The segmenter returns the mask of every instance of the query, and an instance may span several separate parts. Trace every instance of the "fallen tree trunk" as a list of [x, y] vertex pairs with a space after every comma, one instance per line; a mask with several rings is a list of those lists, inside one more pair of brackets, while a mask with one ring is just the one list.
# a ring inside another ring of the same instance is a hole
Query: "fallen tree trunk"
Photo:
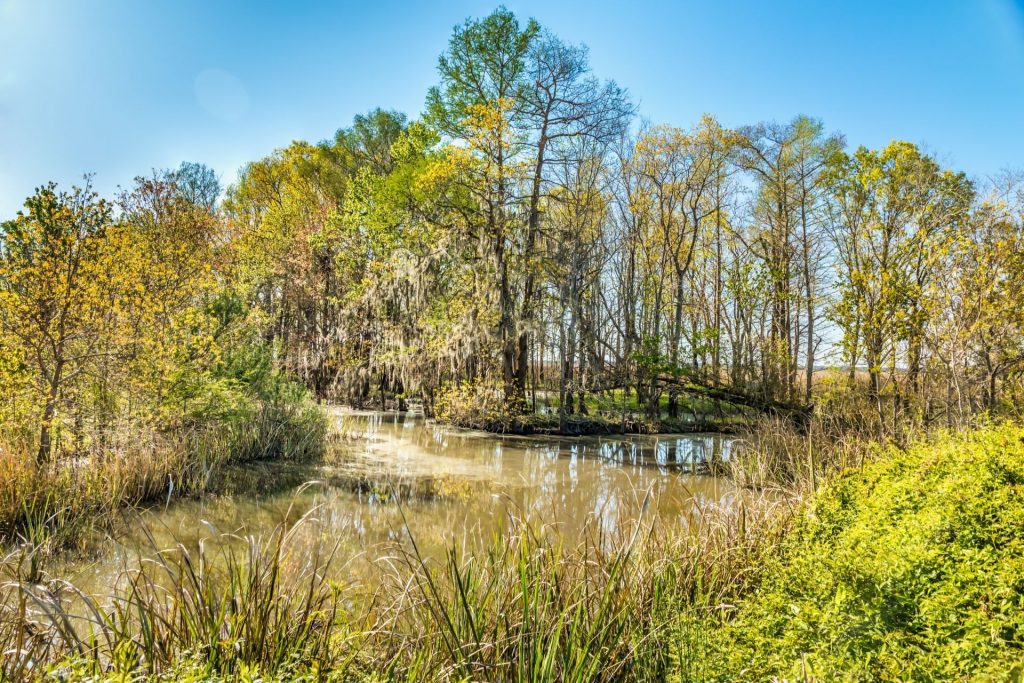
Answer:
[[680, 378], [665, 374], [657, 375], [658, 382], [672, 385], [686, 393], [698, 395], [752, 409], [770, 415], [786, 419], [799, 429], [803, 430], [807, 427], [814, 410], [814, 404], [799, 404], [777, 401], [727, 388], [699, 383], [689, 378]]

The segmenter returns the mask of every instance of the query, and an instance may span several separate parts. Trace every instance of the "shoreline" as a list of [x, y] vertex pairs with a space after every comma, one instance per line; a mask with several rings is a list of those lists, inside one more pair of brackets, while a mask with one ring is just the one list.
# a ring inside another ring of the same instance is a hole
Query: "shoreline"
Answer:
[[680, 419], [651, 421], [630, 417], [625, 420], [613, 420], [603, 417], [572, 415], [561, 422], [557, 415], [530, 414], [506, 418], [476, 419], [450, 419], [432, 418], [402, 410], [371, 408], [359, 408], [342, 404], [335, 404], [345, 410], [422, 417], [435, 420], [439, 424], [452, 427], [502, 435], [576, 437], [588, 436], [644, 434], [655, 435], [683, 435], [709, 433], [732, 435], [738, 434], [747, 422], [712, 420], [690, 421]]

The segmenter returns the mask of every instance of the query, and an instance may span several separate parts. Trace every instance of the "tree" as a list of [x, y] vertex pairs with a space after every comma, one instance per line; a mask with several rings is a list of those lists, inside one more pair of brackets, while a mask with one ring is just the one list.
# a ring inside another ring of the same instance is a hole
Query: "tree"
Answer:
[[936, 289], [937, 323], [928, 330], [927, 344], [934, 352], [944, 372], [948, 421], [951, 425], [977, 408], [994, 412], [1004, 410], [1002, 391], [1009, 379], [1024, 366], [1024, 313], [1018, 303], [1024, 295], [1024, 195], [1019, 174], [1004, 173], [992, 181], [971, 212], [969, 224], [955, 234], [941, 284]]
[[183, 200], [196, 207], [202, 208], [212, 214], [223, 189], [216, 173], [206, 165], [193, 162], [184, 162], [175, 170], [164, 173], [165, 180], [174, 186], [177, 193]]
[[58, 403], [66, 386], [80, 376], [103, 354], [114, 352], [104, 347], [104, 337], [112, 333], [118, 318], [117, 274], [109, 271], [104, 259], [110, 248], [106, 237], [111, 225], [111, 206], [91, 191], [89, 185], [60, 193], [54, 183], [39, 188], [25, 203], [25, 210], [0, 227], [0, 324], [5, 332], [22, 347], [25, 361], [34, 365], [42, 407], [39, 420], [37, 461], [41, 464], [49, 460], [53, 449], [52, 438]]
[[266, 336], [279, 344], [285, 369], [307, 382], [321, 399], [329, 394], [337, 377], [337, 346], [346, 282], [338, 278], [336, 263], [338, 255], [337, 223], [351, 186], [360, 173], [389, 173], [392, 146], [407, 126], [403, 115], [378, 109], [355, 118], [350, 128], [339, 130], [333, 140], [315, 145], [299, 141], [265, 158], [251, 163], [244, 169], [238, 184], [230, 189], [223, 207], [232, 231], [237, 280], [246, 300], [267, 317]]
[[[786, 400], [795, 399], [800, 352], [803, 345], [805, 372], [804, 397], [809, 401], [809, 388], [812, 381], [815, 351], [815, 323], [818, 316], [817, 288], [820, 266], [819, 209], [825, 163], [842, 149], [841, 136], [826, 137], [821, 123], [803, 115], [786, 124], [764, 123], [742, 129], [742, 141], [739, 164], [754, 180], [756, 189], [750, 213], [756, 227], [748, 246], [762, 264], [770, 285], [769, 331], [762, 353], [766, 397], [779, 396]], [[801, 315], [806, 317], [801, 327]]]
[[[692, 274], [701, 240], [719, 219], [715, 190], [736, 144], [733, 133], [722, 128], [713, 118], [707, 116], [691, 131], [665, 126], [656, 127], [640, 136], [624, 170], [629, 175], [626, 213], [636, 221], [639, 259], [636, 266], [639, 288], [641, 330], [638, 335], [644, 346], [641, 366], [645, 368], [647, 388], [641, 389], [647, 400], [649, 413], [656, 415], [660, 393], [658, 378], [663, 371], [676, 376], [696, 374], [699, 356], [703, 355], [706, 332], [686, 323], [692, 316], [697, 298]], [[675, 413], [675, 392], [670, 397], [670, 412]]]
[[894, 142], [878, 152], [861, 147], [853, 156], [837, 155], [830, 173], [831, 234], [838, 257], [838, 297], [832, 312], [843, 333], [843, 344], [852, 373], [860, 358], [864, 358], [869, 376], [868, 397], [875, 404], [880, 425], [886, 423], [882, 391], [889, 386], [893, 395], [893, 420], [901, 401], [898, 369], [905, 368], [906, 383], [913, 394], [920, 393], [920, 375], [924, 360], [925, 331], [936, 315], [933, 287], [948, 261], [952, 239], [963, 227], [974, 191], [964, 175], [942, 170], [938, 163], [909, 142]]
[[[591, 75], [586, 47], [568, 46], [549, 32], [543, 31], [532, 44], [528, 64], [533, 85], [525, 94], [524, 108], [526, 123], [532, 130], [528, 134], [532, 142], [532, 176], [529, 181], [529, 202], [523, 252], [527, 261], [532, 258], [541, 228], [541, 204], [546, 184], [558, 188], [560, 184], [550, 182], [545, 173], [553, 150], [556, 165], [562, 152], [587, 145], [606, 146], [623, 135], [633, 114], [633, 109], [625, 92], [612, 81], [601, 82]], [[528, 264], [524, 284], [516, 374], [517, 390], [524, 391], [529, 360], [530, 336], [536, 304], [538, 268]]]
[[513, 204], [522, 171], [518, 164], [526, 142], [522, 133], [524, 106], [530, 85], [528, 63], [530, 49], [541, 28], [532, 19], [522, 29], [514, 14], [503, 7], [481, 21], [469, 21], [454, 31], [448, 50], [439, 60], [440, 86], [430, 89], [427, 99], [427, 121], [443, 133], [464, 142], [480, 162], [478, 176], [482, 183], [478, 192], [484, 223], [482, 229], [490, 241], [490, 256], [494, 264], [498, 290], [499, 319], [497, 333], [501, 349], [501, 372], [507, 400], [522, 403], [525, 398], [516, 367], [518, 356], [517, 313], [511, 261], [517, 256], [509, 251], [524, 244], [520, 234], [523, 228]]

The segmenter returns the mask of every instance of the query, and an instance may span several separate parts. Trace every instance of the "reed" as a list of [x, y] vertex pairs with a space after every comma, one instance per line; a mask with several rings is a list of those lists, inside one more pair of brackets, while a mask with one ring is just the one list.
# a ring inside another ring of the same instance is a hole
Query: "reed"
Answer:
[[741, 486], [758, 489], [772, 489], [792, 495], [805, 495], [814, 491], [832, 475], [847, 468], [860, 466], [878, 449], [878, 442], [855, 432], [850, 432], [829, 419], [815, 419], [803, 430], [797, 429], [789, 420], [773, 417], [762, 417], [743, 427], [739, 433], [728, 461], [724, 463], [727, 474]]
[[224, 464], [257, 460], [281, 460], [304, 461], [320, 457], [326, 440], [327, 421], [315, 404], [269, 404], [246, 419], [200, 426], [184, 426], [164, 432], [128, 426], [110, 437], [43, 465], [37, 464], [32, 448], [0, 444], [0, 549], [27, 542], [36, 549], [37, 554], [51, 554], [61, 550], [86, 548], [92, 531], [108, 531], [124, 510], [163, 500], [175, 495], [198, 495], [209, 489]]
[[562, 681], [662, 681], [671, 664], [670, 635], [681, 609], [708, 609], [745, 592], [776, 535], [768, 530], [775, 511], [763, 508], [754, 516], [744, 507], [731, 511], [717, 509], [699, 517], [696, 526], [683, 532], [666, 527], [659, 519], [646, 519], [627, 532], [609, 536], [595, 520], [578, 545], [567, 548], [557, 535], [524, 520], [512, 520], [509, 529], [494, 538], [483, 554], [454, 545], [440, 561], [430, 562], [412, 542], [395, 556], [381, 622], [387, 628], [375, 644], [393, 678], [425, 680]]
[[336, 669], [331, 642], [339, 604], [337, 588], [325, 577], [332, 558], [330, 552], [293, 552], [292, 531], [281, 527], [265, 538], [237, 538], [212, 551], [203, 543], [193, 550], [179, 544], [169, 549], [158, 548], [152, 537], [134, 567], [125, 567], [115, 581], [113, 593], [103, 598], [86, 594], [65, 581], [31, 581], [24, 573], [24, 557], [8, 557], [4, 571], [9, 575], [3, 589], [0, 631], [5, 653], [3, 675], [10, 680], [28, 679], [47, 670], [76, 679], [120, 674], [159, 676], [186, 667], [222, 675], [234, 675], [251, 668], [281, 673], [293, 667], [327, 671]]
[[331, 552], [314, 552], [296, 542], [298, 529], [315, 515], [315, 510], [290, 528], [280, 527], [267, 537], [229, 537], [216, 546], [158, 548], [151, 537], [136, 563], [121, 570], [108, 597], [88, 596], [65, 582], [27, 577], [26, 556], [8, 558], [0, 621], [5, 677], [16, 680], [49, 671], [67, 677], [234, 677], [245, 673], [286, 680], [295, 678], [357, 680], [373, 676], [405, 681], [613, 681], [660, 680], [677, 652], [666, 643], [681, 609], [710, 609], [745, 592], [773, 541], [778, 508], [708, 509], [690, 529], [671, 528], [649, 515], [629, 531], [608, 535], [595, 520], [578, 545], [567, 546], [557, 531], [531, 520], [514, 518], [481, 549], [455, 544], [438, 556], [426, 556], [411, 534], [387, 550], [378, 562], [381, 580], [375, 585], [343, 589], [329, 578], [340, 573]]

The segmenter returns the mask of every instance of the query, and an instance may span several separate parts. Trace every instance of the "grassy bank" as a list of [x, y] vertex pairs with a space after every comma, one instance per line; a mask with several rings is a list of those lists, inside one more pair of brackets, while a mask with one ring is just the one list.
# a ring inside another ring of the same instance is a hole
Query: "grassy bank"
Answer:
[[321, 453], [327, 432], [326, 416], [301, 392], [276, 400], [255, 400], [229, 419], [223, 418], [162, 431], [138, 428], [64, 458], [39, 465], [31, 448], [0, 446], [0, 549], [19, 544], [29, 546], [37, 559], [86, 544], [92, 532], [107, 529], [123, 510], [174, 496], [203, 494], [216, 481], [220, 470], [226, 464], [264, 460], [307, 460]]
[[[330, 547], [317, 555], [292, 545], [289, 530], [222, 551], [176, 549], [126, 569], [111, 600], [68, 601], [69, 589], [55, 582], [25, 580], [23, 562], [13, 554], [7, 561], [0, 633], [8, 678], [42, 675], [66, 679], [263, 680], [544, 681], [983, 680], [1012, 680], [1024, 655], [1024, 428], [998, 425], [964, 435], [940, 435], [905, 448], [858, 448], [838, 474], [821, 471], [817, 490], [800, 501], [772, 496], [728, 510], [709, 510], [688, 530], [651, 518], [618, 538], [603, 536], [597, 523], [581, 545], [568, 548], [540, 524], [514, 521], [480, 551], [458, 545], [442, 557], [423, 557], [413, 539], [398, 541], [380, 564], [380, 582], [367, 587], [332, 580]], [[820, 462], [841, 463], [840, 455], [821, 453]], [[803, 445], [788, 456], [799, 463]]]
[[1020, 680], [1024, 667], [1024, 429], [1005, 426], [982, 429], [963, 436], [943, 435], [904, 449], [887, 448], [861, 468], [847, 470], [815, 495], [770, 560], [756, 590], [725, 618], [691, 612], [682, 620], [677, 640], [683, 651], [694, 651], [686, 633], [713, 631], [716, 637], [701, 640], [693, 660], [701, 663], [680, 680], [763, 680], [773, 677], [792, 680]]

